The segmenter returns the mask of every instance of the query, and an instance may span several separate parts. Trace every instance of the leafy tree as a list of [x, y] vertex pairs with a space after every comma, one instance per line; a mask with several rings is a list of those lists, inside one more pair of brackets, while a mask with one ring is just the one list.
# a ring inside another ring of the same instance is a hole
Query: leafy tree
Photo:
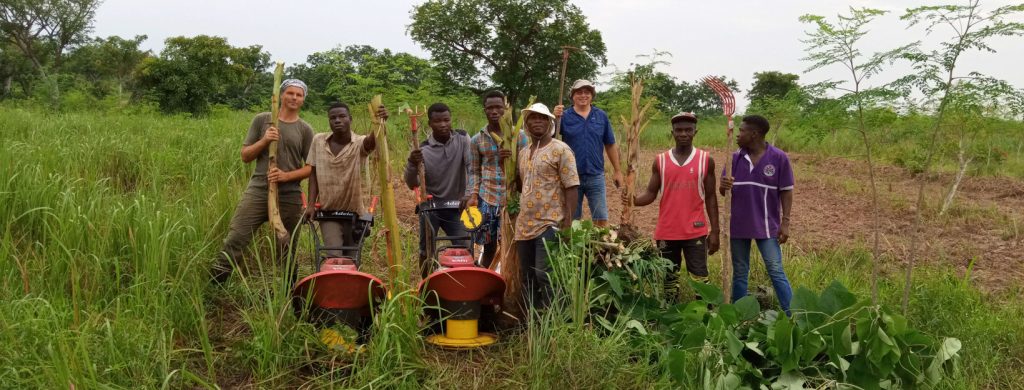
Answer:
[[307, 59], [307, 63], [295, 65], [288, 70], [289, 74], [305, 81], [311, 87], [307, 101], [314, 109], [324, 107], [329, 101], [340, 100], [352, 102], [367, 102], [376, 94], [388, 93], [397, 100], [402, 100], [418, 93], [433, 95], [459, 92], [460, 88], [449, 86], [429, 61], [407, 53], [394, 53], [388, 49], [381, 50], [365, 45], [355, 45], [311, 54]]
[[558, 90], [563, 44], [582, 49], [571, 53], [565, 79], [593, 78], [599, 67], [606, 64], [606, 48], [599, 31], [590, 28], [581, 10], [567, 1], [553, 0], [431, 0], [414, 7], [409, 33], [412, 38], [430, 52], [440, 71], [448, 79], [478, 91], [489, 85], [495, 85], [506, 92], [513, 104], [524, 105], [527, 96], [536, 95], [539, 101], [553, 105], [559, 95]]
[[[91, 29], [96, 10], [100, 3], [100, 0], [4, 0], [0, 5], [0, 38], [16, 47], [33, 66], [38, 73], [44, 78], [59, 72], [64, 55], [64, 51], [73, 46], [86, 40]], [[58, 83], [54, 82], [54, 100], [59, 97]]]
[[772, 98], [770, 99], [781, 100], [785, 98], [787, 94], [800, 87], [796, 80], [799, 80], [799, 76], [795, 74], [785, 73], [777, 71], [754, 72], [754, 81], [752, 87], [747, 95], [750, 102], [751, 107], [757, 106], [762, 100]]
[[[635, 76], [644, 80], [644, 94], [656, 98], [655, 108], [662, 113], [670, 115], [684, 111], [694, 112], [701, 117], [716, 116], [722, 113], [721, 101], [712, 89], [699, 80], [690, 83], [678, 80], [674, 77], [655, 69], [656, 65], [667, 63], [655, 58], [652, 63], [634, 66], [632, 70], [617, 73], [612, 79], [611, 87], [608, 91], [598, 94], [596, 101], [598, 105], [605, 107], [612, 111], [624, 110], [630, 102], [631, 79]], [[717, 76], [734, 91], [739, 92], [738, 83], [732, 79], [727, 80], [725, 76]]]
[[211, 104], [231, 104], [237, 108], [245, 108], [263, 100], [263, 96], [268, 94], [271, 87], [254, 88], [270, 64], [270, 55], [258, 45], [238, 48], [232, 46], [222, 37], [201, 35], [194, 37], [175, 37], [166, 39], [166, 45], [159, 57], [147, 57], [140, 66], [140, 83], [148, 96], [158, 102], [163, 110], [169, 112], [186, 112], [201, 114], [208, 112]]
[[878, 208], [878, 193], [873, 160], [871, 136], [865, 121], [865, 109], [870, 103], [871, 97], [882, 95], [886, 92], [879, 88], [866, 88], [865, 81], [881, 72], [886, 64], [890, 63], [908, 50], [910, 46], [906, 46], [868, 56], [864, 55], [859, 48], [859, 41], [868, 33], [867, 26], [874, 19], [887, 13], [882, 10], [850, 7], [850, 15], [839, 15], [834, 22], [818, 15], [805, 15], [800, 17], [800, 21], [814, 25], [817, 29], [806, 32], [807, 38], [802, 41], [807, 45], [808, 56], [803, 59], [812, 63], [808, 71], [832, 65], [842, 65], [849, 73], [849, 83], [829, 83], [831, 88], [846, 93], [839, 99], [855, 109], [857, 121], [856, 129], [860, 134], [865, 147], [871, 190], [871, 205], [873, 217], [872, 284], [872, 301], [878, 303], [878, 285], [880, 253], [880, 214]]
[[7, 42], [0, 42], [0, 81], [2, 81], [2, 91], [0, 91], [0, 99], [10, 97], [14, 93], [13, 88], [14, 83], [17, 82], [21, 85], [23, 93], [27, 95], [31, 92], [31, 82], [34, 77], [32, 65], [13, 45]]
[[138, 35], [131, 39], [127, 39], [116, 36], [105, 38], [93, 38], [87, 43], [76, 49], [68, 56], [66, 70], [82, 76], [91, 83], [96, 94], [101, 95], [112, 91], [121, 97], [126, 87], [130, 88], [134, 81], [137, 68], [145, 58], [151, 55], [150, 51], [144, 51], [140, 49], [140, 44], [147, 39], [147, 35]]
[[768, 118], [772, 123], [772, 136], [771, 143], [776, 145], [778, 136], [786, 125], [800, 119], [802, 115], [804, 107], [811, 98], [807, 90], [798, 86], [788, 90], [783, 96], [763, 96], [756, 99], [751, 99], [753, 103], [747, 111], [760, 113]]
[[984, 91], [983, 95], [999, 93], [1007, 84], [1000, 80], [974, 72], [963, 75], [958, 67], [959, 61], [964, 54], [977, 50], [995, 53], [994, 49], [987, 44], [990, 39], [998, 37], [1011, 37], [1024, 35], [1024, 23], [1006, 21], [1011, 20], [1024, 10], [1024, 4], [1003, 6], [987, 12], [980, 9], [979, 0], [969, 0], [966, 5], [947, 5], [927, 6], [910, 9], [901, 17], [912, 27], [919, 24], [924, 25], [926, 33], [932, 33], [938, 28], [949, 28], [953, 35], [940, 43], [938, 48], [928, 51], [915, 50], [906, 56], [914, 63], [914, 72], [900, 80], [900, 84], [914, 87], [924, 94], [935, 106], [934, 117], [930, 131], [923, 170], [919, 183], [912, 232], [902, 305], [903, 311], [907, 311], [918, 243], [921, 239], [921, 222], [924, 203], [924, 188], [927, 174], [932, 164], [936, 143], [944, 123], [947, 109], [957, 98], [957, 89], [971, 87]]

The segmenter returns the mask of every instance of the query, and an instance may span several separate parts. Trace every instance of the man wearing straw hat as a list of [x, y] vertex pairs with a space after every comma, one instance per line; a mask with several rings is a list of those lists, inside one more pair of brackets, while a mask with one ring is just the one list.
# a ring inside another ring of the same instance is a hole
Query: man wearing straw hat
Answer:
[[520, 150], [518, 158], [518, 174], [521, 193], [519, 202], [520, 210], [515, 229], [515, 238], [527, 304], [539, 309], [546, 308], [551, 299], [552, 287], [547, 274], [550, 270], [544, 241], [554, 239], [558, 229], [569, 229], [578, 201], [578, 189], [580, 182], [576, 169], [577, 165], [572, 150], [564, 143], [551, 137], [555, 117], [543, 103], [536, 103], [521, 112], [525, 119], [526, 133], [533, 139], [529, 146]]
[[[310, 166], [305, 163], [314, 134], [313, 128], [298, 116], [307, 92], [307, 86], [302, 80], [288, 79], [281, 83], [281, 99], [279, 115], [280, 129], [271, 126], [271, 114], [267, 112], [258, 114], [251, 123], [241, 149], [241, 158], [244, 163], [256, 161], [255, 169], [231, 220], [228, 236], [224, 239], [222, 249], [211, 271], [212, 279], [219, 284], [225, 282], [261, 225], [269, 220], [268, 211], [268, 183], [277, 183], [279, 190], [279, 202], [282, 221], [287, 229], [294, 230], [300, 221], [302, 214], [301, 189], [300, 182], [311, 174]], [[277, 168], [268, 171], [269, 159], [268, 147], [272, 141], [279, 141]], [[282, 260], [286, 253], [291, 253], [291, 245], [277, 255]], [[298, 234], [294, 231], [290, 239], [295, 240]]]
[[590, 81], [581, 79], [574, 82], [571, 88], [570, 97], [574, 104], [563, 114], [562, 104], [555, 106], [554, 115], [560, 118], [562, 140], [569, 146], [575, 155], [580, 182], [578, 199], [574, 219], [581, 219], [583, 198], [586, 197], [594, 224], [603, 227], [608, 225], [608, 210], [606, 197], [605, 170], [604, 154], [607, 154], [613, 170], [613, 181], [616, 187], [621, 187], [622, 177], [620, 170], [618, 149], [615, 144], [615, 139], [610, 120], [605, 112], [592, 104], [596, 92], [594, 86]]

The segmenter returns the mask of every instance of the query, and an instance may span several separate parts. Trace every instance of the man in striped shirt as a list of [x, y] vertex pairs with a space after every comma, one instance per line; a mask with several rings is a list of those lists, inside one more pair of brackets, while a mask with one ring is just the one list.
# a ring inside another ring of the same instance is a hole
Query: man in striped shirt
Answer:
[[505, 112], [505, 96], [501, 91], [494, 90], [485, 94], [483, 98], [484, 111], [488, 124], [472, 137], [470, 144], [471, 160], [469, 178], [469, 195], [465, 202], [467, 206], [478, 206], [483, 216], [482, 232], [476, 241], [484, 246], [481, 265], [489, 268], [496, 252], [501, 213], [506, 201], [505, 175], [503, 166], [504, 160], [528, 144], [528, 139], [521, 130], [514, 150], [503, 147], [500, 143], [503, 136], [500, 121]]
[[741, 148], [732, 155], [732, 167], [730, 177], [723, 177], [719, 190], [723, 196], [729, 190], [732, 194], [730, 228], [730, 246], [732, 253], [733, 276], [732, 283], [732, 298], [734, 302], [747, 294], [751, 240], [755, 240], [782, 308], [789, 315], [792, 289], [783, 268], [781, 246], [789, 237], [789, 226], [794, 184], [794, 177], [790, 162], [785, 152], [767, 143], [764, 138], [770, 128], [768, 120], [758, 115], [750, 115], [743, 118], [737, 137], [737, 145]]

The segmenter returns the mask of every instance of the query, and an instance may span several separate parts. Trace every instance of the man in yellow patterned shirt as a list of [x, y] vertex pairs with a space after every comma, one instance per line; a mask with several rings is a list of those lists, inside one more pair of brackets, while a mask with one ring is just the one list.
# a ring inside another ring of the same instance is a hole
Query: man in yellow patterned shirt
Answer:
[[552, 289], [547, 273], [550, 269], [547, 260], [548, 255], [543, 241], [554, 239], [559, 228], [564, 230], [569, 228], [577, 205], [579, 180], [574, 154], [567, 144], [551, 137], [555, 117], [544, 104], [537, 103], [524, 110], [526, 133], [533, 139], [528, 148], [520, 150], [518, 158], [518, 182], [522, 190], [519, 203], [520, 209], [515, 228], [515, 237], [527, 304], [539, 309], [546, 308], [550, 302]]

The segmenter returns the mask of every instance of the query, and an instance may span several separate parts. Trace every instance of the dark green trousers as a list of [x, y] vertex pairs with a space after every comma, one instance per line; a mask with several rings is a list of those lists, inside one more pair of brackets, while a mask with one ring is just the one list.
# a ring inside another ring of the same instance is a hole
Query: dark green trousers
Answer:
[[[224, 239], [221, 252], [212, 270], [213, 278], [219, 282], [226, 281], [232, 270], [232, 264], [238, 264], [242, 259], [253, 238], [263, 224], [269, 221], [269, 215], [267, 203], [268, 196], [265, 191], [255, 190], [247, 190], [237, 206], [231, 221], [228, 236]], [[291, 234], [291, 240], [287, 248], [278, 248], [278, 262], [283, 263], [290, 256], [294, 254], [294, 245], [299, 235], [296, 227], [300, 223], [302, 215], [301, 192], [285, 193], [279, 195], [279, 204], [282, 221]], [[294, 269], [288, 271], [294, 273]], [[294, 275], [289, 276], [294, 279]]]

